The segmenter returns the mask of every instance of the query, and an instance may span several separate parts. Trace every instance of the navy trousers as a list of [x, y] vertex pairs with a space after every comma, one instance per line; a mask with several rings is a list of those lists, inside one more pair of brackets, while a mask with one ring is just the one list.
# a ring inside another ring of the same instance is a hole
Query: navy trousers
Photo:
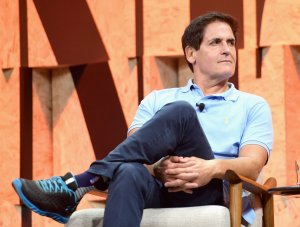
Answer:
[[93, 174], [105, 176], [109, 179], [109, 193], [106, 205], [104, 219], [104, 227], [139, 227], [144, 208], [173, 207], [183, 207], [205, 205], [223, 205], [223, 184], [221, 179], [214, 179], [205, 186], [193, 190], [193, 194], [189, 194], [182, 192], [169, 193], [165, 187], [147, 171], [143, 164], [152, 164], [164, 157], [168, 155], [173, 155], [187, 157], [193, 156], [208, 160], [215, 158], [197, 117], [196, 111], [189, 103], [182, 101], [178, 101], [166, 105], [156, 113], [154, 117], [146, 123], [138, 130], [120, 144], [103, 159], [95, 161], [90, 167], [88, 171]]

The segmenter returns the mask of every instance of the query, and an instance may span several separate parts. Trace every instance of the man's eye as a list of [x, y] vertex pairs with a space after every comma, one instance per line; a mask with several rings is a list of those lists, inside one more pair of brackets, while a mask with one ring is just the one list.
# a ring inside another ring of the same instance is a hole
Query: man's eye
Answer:
[[212, 45], [216, 45], [220, 43], [222, 41], [218, 39], [215, 40], [214, 39], [211, 43]]
[[236, 43], [235, 40], [229, 40], [228, 42], [231, 46], [235, 46]]

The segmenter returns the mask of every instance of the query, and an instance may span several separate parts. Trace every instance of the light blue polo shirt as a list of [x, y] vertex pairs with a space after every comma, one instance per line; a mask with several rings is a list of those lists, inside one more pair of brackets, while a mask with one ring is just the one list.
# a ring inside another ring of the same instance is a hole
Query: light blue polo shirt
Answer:
[[[172, 102], [182, 100], [189, 102], [194, 107], [201, 125], [206, 135], [216, 158], [225, 159], [238, 157], [240, 149], [247, 144], [255, 144], [264, 147], [269, 157], [272, 148], [273, 140], [273, 132], [271, 111], [266, 101], [261, 97], [237, 90], [232, 83], [228, 83], [229, 88], [226, 92], [205, 96], [200, 88], [190, 80], [185, 87], [165, 89], [152, 92], [144, 98], [140, 104], [134, 119], [128, 131], [134, 128], [139, 128], [146, 122], [153, 117], [155, 113], [165, 105]], [[243, 217], [247, 222], [252, 223], [255, 218], [255, 213], [250, 207], [248, 202], [246, 202], [243, 209]], [[205, 107], [201, 113], [196, 104], [204, 103]]]

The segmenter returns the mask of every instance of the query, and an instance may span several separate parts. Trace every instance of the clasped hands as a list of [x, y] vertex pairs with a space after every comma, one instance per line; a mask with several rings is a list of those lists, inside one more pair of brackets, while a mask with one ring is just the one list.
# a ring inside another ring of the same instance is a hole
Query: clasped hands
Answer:
[[194, 157], [167, 156], [155, 164], [153, 169], [156, 178], [163, 182], [165, 187], [168, 188], [168, 192], [176, 192], [183, 191], [192, 194], [194, 189], [205, 185], [210, 182], [213, 177], [213, 173], [214, 165], [213, 160], [205, 160], [200, 158]]

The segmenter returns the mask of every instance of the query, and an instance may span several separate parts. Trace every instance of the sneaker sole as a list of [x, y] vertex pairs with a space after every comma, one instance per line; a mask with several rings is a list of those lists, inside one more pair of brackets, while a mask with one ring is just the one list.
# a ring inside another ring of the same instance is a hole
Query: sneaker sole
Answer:
[[64, 224], [68, 222], [69, 218], [68, 216], [67, 218], [56, 213], [49, 212], [41, 210], [28, 200], [21, 190], [22, 186], [22, 183], [20, 179], [15, 179], [12, 183], [12, 185], [14, 189], [19, 196], [23, 204], [33, 211], [42, 216], [46, 216], [60, 223]]

